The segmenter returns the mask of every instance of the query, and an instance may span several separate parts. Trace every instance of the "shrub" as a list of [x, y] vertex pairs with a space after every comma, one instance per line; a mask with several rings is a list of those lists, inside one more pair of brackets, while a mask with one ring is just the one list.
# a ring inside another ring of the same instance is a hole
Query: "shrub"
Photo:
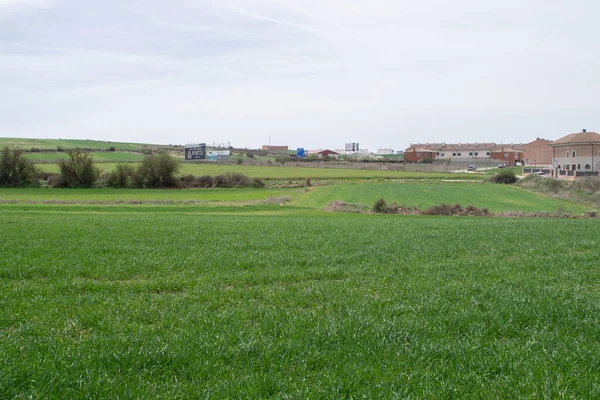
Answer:
[[0, 186], [21, 186], [27, 183], [34, 182], [37, 178], [38, 171], [31, 161], [23, 157], [23, 150], [9, 146], [5, 146], [0, 153]]
[[241, 156], [236, 159], [236, 164], [238, 165], [242, 165], [244, 161], [242, 157]]
[[214, 182], [212, 176], [208, 175], [204, 175], [196, 178], [196, 183], [197, 187], [209, 188], [213, 186]]
[[213, 182], [213, 186], [223, 188], [240, 187], [264, 187], [265, 185], [263, 179], [257, 178], [251, 179], [245, 175], [237, 173], [229, 173], [225, 174], [221, 174], [214, 177]]
[[58, 164], [61, 176], [58, 186], [67, 187], [92, 187], [98, 179], [100, 175], [99, 169], [95, 167], [91, 153], [76, 149], [67, 153], [69, 157], [58, 161]]
[[512, 184], [516, 183], [518, 179], [516, 176], [513, 171], [508, 170], [504, 170], [493, 176], [491, 179], [492, 182], [503, 184]]
[[56, 151], [59, 152], [64, 152], [64, 148], [61, 146], [57, 146]]
[[251, 184], [252, 187], [256, 188], [260, 188], [265, 187], [265, 183], [263, 179], [259, 178], [253, 178]]
[[462, 208], [459, 203], [453, 206], [446, 204], [443, 204], [435, 206], [429, 208], [422, 213], [425, 215], [442, 215], [475, 216], [489, 216], [489, 210], [485, 208], [480, 209], [471, 205], [467, 206], [466, 208]]
[[40, 149], [35, 147], [32, 147], [30, 150], [31, 153], [36, 153], [40, 152]]
[[236, 173], [229, 173], [225, 175], [230, 187], [247, 187], [251, 186], [251, 183], [250, 178], [242, 174]]
[[110, 152], [112, 152], [116, 151], [116, 148], [114, 146], [110, 146], [107, 150]]
[[162, 153], [158, 155], [151, 154], [146, 156], [138, 168], [137, 174], [139, 174], [141, 181], [143, 187], [173, 187], [177, 186], [176, 174], [179, 170], [179, 164], [176, 159], [171, 156], [167, 153]]
[[221, 174], [214, 176], [214, 180], [213, 183], [215, 187], [230, 187], [228, 183], [228, 181], [226, 175], [222, 174]]
[[386, 201], [382, 198], [381, 198], [375, 202], [373, 206], [372, 211], [376, 213], [382, 213], [385, 211], [386, 207]]
[[248, 159], [252, 159], [255, 158], [254, 154], [249, 152], [247, 154], [246, 152], [246, 156]]
[[306, 187], [311, 187], [312, 185], [311, 179], [310, 177], [306, 179], [305, 184]]
[[133, 186], [133, 182], [132, 177], [135, 173], [135, 169], [132, 165], [126, 164], [117, 164], [114, 171], [109, 174], [106, 179], [106, 182], [109, 187], [122, 188], [127, 188]]
[[577, 189], [583, 190], [589, 192], [595, 193], [596, 192], [600, 192], [600, 179], [596, 177], [588, 177], [583, 179], [579, 179], [573, 182], [573, 186]]

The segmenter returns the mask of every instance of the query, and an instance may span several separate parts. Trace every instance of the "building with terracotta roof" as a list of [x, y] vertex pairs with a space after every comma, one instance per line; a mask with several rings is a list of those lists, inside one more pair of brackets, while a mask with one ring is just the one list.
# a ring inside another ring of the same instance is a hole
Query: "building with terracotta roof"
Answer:
[[424, 159], [463, 162], [472, 162], [483, 161], [493, 159], [499, 160], [513, 165], [518, 161], [522, 161], [523, 148], [521, 144], [470, 143], [447, 144], [445, 143], [422, 143], [418, 144], [414, 144], [405, 150], [404, 159], [409, 162], [418, 162]]
[[559, 139], [550, 144], [553, 150], [553, 165], [559, 179], [573, 179], [582, 177], [597, 176], [600, 169], [600, 135], [595, 132], [588, 132], [584, 129], [580, 132], [570, 134]]

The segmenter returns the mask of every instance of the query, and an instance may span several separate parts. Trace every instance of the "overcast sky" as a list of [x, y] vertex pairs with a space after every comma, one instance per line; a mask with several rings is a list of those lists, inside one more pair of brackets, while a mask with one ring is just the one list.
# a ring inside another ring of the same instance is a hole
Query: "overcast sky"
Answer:
[[192, 142], [228, 142], [237, 147], [256, 147], [268, 143], [310, 148], [341, 148], [345, 142], [359, 142], [361, 147], [402, 149], [416, 142], [528, 142], [540, 137], [555, 139], [583, 128], [600, 132], [600, 1], [594, 0], [211, 0], [0, 0], [0, 137], [74, 138], [176, 144]]

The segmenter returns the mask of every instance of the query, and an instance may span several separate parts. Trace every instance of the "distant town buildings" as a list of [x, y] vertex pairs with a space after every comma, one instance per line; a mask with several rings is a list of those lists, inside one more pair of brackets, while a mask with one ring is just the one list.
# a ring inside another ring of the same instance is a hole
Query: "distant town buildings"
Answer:
[[313, 156], [319, 159], [327, 158], [338, 159], [339, 159], [339, 153], [335, 151], [328, 149], [318, 149], [314, 150], [307, 150], [306, 153], [308, 157]]
[[264, 151], [287, 151], [289, 150], [288, 146], [279, 146], [263, 145], [261, 149]]
[[414, 144], [405, 150], [404, 155], [404, 159], [409, 162], [421, 162], [426, 159], [433, 160], [438, 160], [464, 162], [488, 160], [493, 160], [514, 165], [518, 162], [522, 162], [523, 158], [523, 146], [519, 144], [472, 143], [460, 143], [456, 144], [448, 143], [422, 143], [420, 144]]

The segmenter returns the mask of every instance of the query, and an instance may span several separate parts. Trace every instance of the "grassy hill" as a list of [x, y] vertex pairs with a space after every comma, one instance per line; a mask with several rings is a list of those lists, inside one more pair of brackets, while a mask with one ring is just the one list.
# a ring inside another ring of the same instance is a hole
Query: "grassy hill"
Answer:
[[68, 149], [82, 148], [91, 149], [106, 149], [113, 147], [117, 150], [140, 150], [144, 147], [149, 146], [156, 146], [160, 147], [162, 145], [153, 145], [138, 143], [112, 142], [108, 141], [87, 140], [69, 139], [44, 139], [22, 138], [0, 138], [0, 146], [11, 145], [21, 147], [25, 150], [29, 150], [33, 148], [41, 150], [56, 150], [57, 148]]

